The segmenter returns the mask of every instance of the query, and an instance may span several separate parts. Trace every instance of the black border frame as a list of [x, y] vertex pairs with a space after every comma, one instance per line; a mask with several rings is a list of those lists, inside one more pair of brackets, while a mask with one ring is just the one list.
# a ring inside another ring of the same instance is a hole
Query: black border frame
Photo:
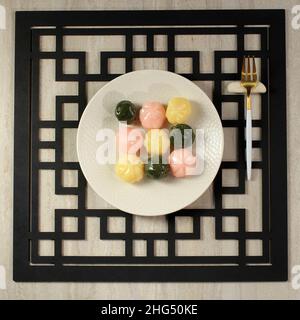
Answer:
[[[77, 282], [170, 282], [223, 281], [287, 281], [288, 268], [287, 243], [287, 169], [286, 146], [286, 93], [285, 14], [285, 10], [205, 10], [185, 11], [84, 11], [16, 12], [15, 87], [15, 133], [14, 158], [14, 280], [38, 282], [48, 281]], [[272, 243], [271, 250], [272, 266], [225, 266], [221, 267], [203, 266], [199, 267], [195, 266], [103, 266], [99, 267], [79, 266], [63, 266], [54, 268], [46, 266], [31, 266], [28, 261], [29, 248], [28, 235], [26, 225], [29, 218], [31, 185], [30, 181], [31, 141], [30, 132], [31, 120], [30, 107], [31, 91], [30, 53], [31, 27], [55, 25], [63, 21], [64, 25], [77, 26], [109, 26], [116, 25], [121, 26], [140, 25], [144, 26], [157, 25], [163, 26], [170, 25], [200, 25], [216, 25], [235, 24], [239, 25], [258, 24], [270, 25], [269, 40], [270, 44], [269, 75], [270, 108], [269, 125], [269, 142], [270, 160], [269, 164], [270, 182], [270, 209], [272, 213]]]

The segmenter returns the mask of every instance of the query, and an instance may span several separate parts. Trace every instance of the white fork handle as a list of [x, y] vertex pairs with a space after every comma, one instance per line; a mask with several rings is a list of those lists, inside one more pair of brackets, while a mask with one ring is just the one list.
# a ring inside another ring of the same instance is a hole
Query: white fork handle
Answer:
[[246, 158], [247, 176], [247, 180], [251, 180], [252, 159], [252, 114], [251, 109], [247, 109], [246, 122]]

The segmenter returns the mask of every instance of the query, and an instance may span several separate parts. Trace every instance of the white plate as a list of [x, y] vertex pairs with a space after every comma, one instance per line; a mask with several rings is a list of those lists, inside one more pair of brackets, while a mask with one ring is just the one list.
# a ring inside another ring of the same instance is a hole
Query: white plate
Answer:
[[[189, 205], [202, 195], [211, 184], [218, 171], [222, 159], [224, 140], [222, 124], [214, 105], [205, 93], [195, 84], [183, 77], [167, 71], [149, 70], [143, 70], [125, 74], [108, 83], [96, 93], [87, 106], [80, 120], [77, 137], [77, 149], [79, 162], [83, 172], [89, 184], [98, 195], [115, 207], [126, 212], [139, 215], [152, 216], [172, 213]], [[135, 184], [125, 183], [115, 176], [112, 165], [100, 165], [96, 160], [96, 151], [99, 147], [99, 142], [96, 141], [96, 135], [99, 129], [106, 128], [117, 130], [118, 122], [114, 114], [114, 110], [117, 103], [122, 100], [128, 100], [140, 105], [144, 102], [154, 100], [166, 104], [168, 100], [175, 96], [183, 96], [190, 100], [193, 108], [192, 115], [188, 124], [195, 128], [204, 129], [205, 151], [204, 171], [201, 175], [175, 179], [171, 177], [160, 180], [143, 179], [145, 181]]]

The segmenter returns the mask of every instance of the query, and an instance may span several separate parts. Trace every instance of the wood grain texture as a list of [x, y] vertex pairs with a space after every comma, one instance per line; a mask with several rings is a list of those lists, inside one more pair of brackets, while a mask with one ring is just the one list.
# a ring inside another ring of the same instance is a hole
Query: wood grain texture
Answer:
[[[249, 1], [226, 0], [200, 1], [168, 0], [146, 1], [132, 0], [128, 1], [114, 0], [99, 1], [95, 0], [84, 1], [80, 0], [43, 1], [33, 0], [0, 0], [0, 4], [5, 6], [7, 15], [7, 29], [0, 32], [1, 53], [0, 70], [1, 81], [0, 88], [0, 186], [0, 264], [5, 267], [7, 275], [7, 290], [0, 290], [0, 299], [300, 299], [300, 290], [294, 290], [291, 285], [292, 273], [289, 274], [289, 282], [281, 283], [185, 283], [149, 283], [145, 284], [119, 283], [79, 283], [13, 283], [12, 278], [12, 266], [13, 194], [13, 119], [14, 103], [13, 99], [14, 87], [14, 11], [19, 10], [96, 10], [109, 9], [113, 10], [122, 9], [140, 10], [145, 9], [256, 9], [285, 8], [287, 20], [287, 95], [288, 147], [288, 185], [289, 217], [289, 269], [300, 263], [300, 239], [299, 235], [300, 225], [299, 211], [300, 207], [300, 167], [299, 163], [300, 155], [298, 128], [300, 124], [300, 96], [299, 92], [300, 82], [299, 70], [300, 66], [300, 30], [293, 30], [290, 25], [291, 17], [291, 8], [297, 4], [297, 0], [278, 1], [257, 0]], [[254, 196], [245, 195], [234, 199], [225, 199], [224, 205], [231, 207], [234, 203], [238, 208], [246, 201], [248, 209], [254, 214], [260, 211], [258, 198]], [[89, 203], [91, 207], [106, 204], [90, 192]], [[55, 198], [61, 206], [70, 207], [74, 205], [74, 199]], [[259, 173], [254, 172], [254, 182], [248, 186], [249, 191], [259, 188]], [[45, 175], [44, 195], [53, 182], [50, 174]], [[205, 200], [201, 199], [195, 206], [210, 204], [210, 197], [208, 192]], [[89, 99], [98, 88], [91, 86], [89, 90]], [[259, 217], [255, 217], [250, 221], [256, 229]], [[45, 205], [53, 203], [51, 199], [44, 197]], [[185, 45], [188, 47], [194, 45], [187, 38]], [[66, 183], [72, 183], [72, 177], [66, 176]], [[51, 219], [43, 224], [51, 228]], [[75, 250], [82, 250], [79, 243]], [[216, 42], [212, 44], [218, 46], [223, 43]], [[205, 227], [210, 228], [209, 220]], [[205, 89], [209, 92], [209, 83]], [[180, 227], [185, 228], [185, 221]], [[93, 222], [88, 225], [93, 229]], [[136, 249], [143, 250], [142, 246]]]

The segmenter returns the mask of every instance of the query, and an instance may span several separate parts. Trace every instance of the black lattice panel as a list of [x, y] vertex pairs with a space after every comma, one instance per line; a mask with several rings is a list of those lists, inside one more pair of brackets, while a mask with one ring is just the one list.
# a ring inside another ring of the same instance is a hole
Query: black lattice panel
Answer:
[[[14, 224], [14, 280], [19, 281], [272, 281], [285, 280], [287, 276], [286, 205], [286, 160], [284, 11], [256, 11], [238, 11], [74, 12], [19, 12], [16, 17], [15, 203]], [[204, 89], [212, 88], [211, 97], [221, 117], [225, 133], [230, 132], [224, 146], [235, 143], [236, 155], [232, 158], [225, 156], [213, 185], [200, 203], [165, 217], [149, 218], [134, 217], [96, 201], [90, 204], [90, 191], [74, 154], [76, 148], [74, 138], [80, 117], [93, 93], [105, 83], [124, 73], [149, 66], [180, 73]], [[267, 85], [268, 93], [260, 97], [260, 111], [253, 121], [254, 132], [259, 132], [252, 145], [258, 156], [253, 163], [254, 172], [260, 177], [260, 187], [256, 190], [247, 187], [245, 173], [244, 96], [225, 93], [226, 82], [238, 80], [243, 55], [253, 55], [259, 60], [261, 81]], [[256, 230], [249, 230], [254, 214], [250, 214], [246, 203], [249, 196], [261, 199], [261, 215], [258, 219], [261, 227]], [[250, 35], [258, 39], [258, 48], [248, 48], [245, 41]], [[259, 253], [249, 255], [247, 248], [251, 242], [259, 242]], [[217, 37], [216, 48], [208, 53], [203, 51], [210, 40]], [[235, 228], [227, 230], [225, 222], [228, 218], [235, 222]], [[199, 240], [205, 240], [209, 224], [211, 241], [198, 245]], [[90, 59], [89, 49], [95, 50], [97, 61]], [[236, 108], [230, 117], [225, 111], [229, 106]], [[236, 175], [235, 183], [227, 183], [226, 177], [231, 178]], [[191, 39], [189, 47], [179, 39]], [[246, 202], [236, 205], [235, 196]], [[99, 241], [103, 250], [94, 253]], [[234, 71], [226, 71], [227, 64], [232, 64]], [[53, 71], [53, 80], [48, 77]], [[49, 247], [43, 252], [45, 243]], [[203, 204], [207, 198], [209, 205]], [[49, 92], [55, 92], [54, 98]], [[209, 247], [214, 242], [214, 249]]]

